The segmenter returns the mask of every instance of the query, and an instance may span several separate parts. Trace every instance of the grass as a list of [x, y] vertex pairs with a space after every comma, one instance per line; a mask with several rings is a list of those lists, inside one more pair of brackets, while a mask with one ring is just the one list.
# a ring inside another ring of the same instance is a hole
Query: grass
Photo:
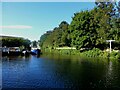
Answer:
[[103, 58], [116, 59], [120, 59], [120, 52], [114, 52], [114, 51], [111, 53], [104, 51], [101, 50], [97, 48], [93, 48], [92, 50], [88, 50], [81, 52], [79, 50], [73, 49], [66, 49], [68, 48], [60, 49], [62, 48], [58, 49], [51, 49], [47, 48], [42, 50], [44, 54], [45, 53], [59, 54], [62, 55], [78, 55], [82, 57], [95, 58]]

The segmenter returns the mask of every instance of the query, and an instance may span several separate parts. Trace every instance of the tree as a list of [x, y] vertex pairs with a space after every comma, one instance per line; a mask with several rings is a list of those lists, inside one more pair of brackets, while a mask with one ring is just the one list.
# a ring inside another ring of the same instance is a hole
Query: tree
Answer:
[[54, 31], [52, 31], [48, 34], [49, 33], [44, 34], [40, 39], [41, 42], [42, 40], [42, 45], [40, 46], [47, 47], [52, 47], [50, 48], [57, 47], [66, 46], [70, 43], [67, 42], [67, 38], [68, 34], [67, 32], [69, 24], [65, 21], [62, 21], [59, 25], [59, 27], [56, 27], [52, 30]]
[[90, 47], [88, 48], [93, 48], [93, 47], [95, 43], [96, 35], [95, 36], [96, 32], [96, 29], [95, 31], [93, 20], [93, 16], [91, 12], [87, 10], [88, 11], [83, 11], [79, 13], [75, 13], [73, 18], [71, 19], [73, 19], [69, 27], [69, 31], [70, 35], [69, 37], [71, 38], [71, 46], [74, 46], [78, 49], [82, 48], [86, 48]]
[[48, 31], [40, 37], [40, 41], [39, 42], [41, 47], [42, 47], [44, 42], [47, 38], [52, 32], [53, 31]]
[[30, 40], [22, 38], [14, 37], [4, 37], [0, 40], [2, 40], [2, 46], [5, 47], [3, 46], [12, 47], [17, 47], [24, 46], [25, 48], [29, 47], [30, 43], [31, 43]]
[[96, 0], [96, 7], [93, 9], [89, 11], [88, 10], [79, 12], [74, 14], [74, 17], [72, 17], [72, 21], [71, 21], [70, 25], [65, 21], [61, 22], [59, 25], [59, 27], [54, 28], [51, 32], [43, 41], [43, 46], [48, 47], [54, 47], [71, 46], [75, 46], [78, 50], [82, 48], [88, 48], [93, 49], [94, 47], [97, 48], [103, 49], [107, 48], [107, 45], [106, 40], [111, 39], [117, 40], [116, 41], [116, 47], [120, 47], [119, 42], [120, 44], [120, 2], [117, 4], [116, 2], [112, 2], [109, 0], [104, 0], [104, 2], [98, 2], [98, 0]]

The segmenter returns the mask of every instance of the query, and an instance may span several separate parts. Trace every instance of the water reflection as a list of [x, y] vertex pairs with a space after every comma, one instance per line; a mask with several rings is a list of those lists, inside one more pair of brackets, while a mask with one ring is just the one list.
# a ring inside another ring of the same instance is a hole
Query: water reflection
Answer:
[[120, 88], [120, 64], [117, 60], [115, 61], [109, 61], [108, 64], [108, 68], [107, 68], [105, 80], [106, 80], [105, 83], [105, 87], [112, 88]]
[[0, 57], [0, 90], [2, 87], [2, 57]]
[[117, 88], [120, 87], [120, 63], [117, 61], [112, 61], [100, 59], [85, 59], [78, 56], [69, 56], [51, 55], [47, 54], [45, 55], [39, 56], [19, 57], [3, 57], [3, 81], [3, 87], [6, 88], [14, 88], [12, 87], [21, 88], [21, 87], [28, 88], [71, 88], [75, 89], [82, 88], [106, 88], [113, 87]]

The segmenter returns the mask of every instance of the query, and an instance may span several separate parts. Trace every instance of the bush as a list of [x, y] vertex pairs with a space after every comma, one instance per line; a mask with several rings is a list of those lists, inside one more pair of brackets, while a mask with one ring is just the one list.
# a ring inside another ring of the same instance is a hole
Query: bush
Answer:
[[117, 59], [120, 59], [120, 51], [116, 56]]
[[93, 48], [92, 50], [86, 51], [81, 54], [84, 55], [88, 57], [99, 57], [102, 53], [102, 51], [101, 50], [97, 48]]
[[111, 54], [110, 52], [110, 57], [113, 58], [115, 58], [118, 53], [116, 52], [112, 52]]
[[103, 51], [97, 48], [93, 48], [92, 50], [80, 52], [79, 50], [65, 49], [51, 49], [48, 48], [44, 49], [44, 52], [49, 53], [59, 54], [64, 55], [78, 55], [82, 57], [91, 57], [89, 58], [96, 57], [94, 58], [98, 57], [105, 58], [116, 59], [120, 59], [120, 52], [113, 52], [110, 54], [109, 52]]
[[108, 52], [103, 52], [103, 55], [100, 55], [105, 58], [109, 58], [110, 57], [110, 53]]

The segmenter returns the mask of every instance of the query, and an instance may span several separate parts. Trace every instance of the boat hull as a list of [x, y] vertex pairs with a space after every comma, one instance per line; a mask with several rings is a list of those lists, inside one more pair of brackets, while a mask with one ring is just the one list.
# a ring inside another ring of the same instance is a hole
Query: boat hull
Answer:
[[41, 54], [41, 50], [39, 49], [33, 49], [35, 50], [31, 50], [31, 54], [33, 55], [37, 55]]

